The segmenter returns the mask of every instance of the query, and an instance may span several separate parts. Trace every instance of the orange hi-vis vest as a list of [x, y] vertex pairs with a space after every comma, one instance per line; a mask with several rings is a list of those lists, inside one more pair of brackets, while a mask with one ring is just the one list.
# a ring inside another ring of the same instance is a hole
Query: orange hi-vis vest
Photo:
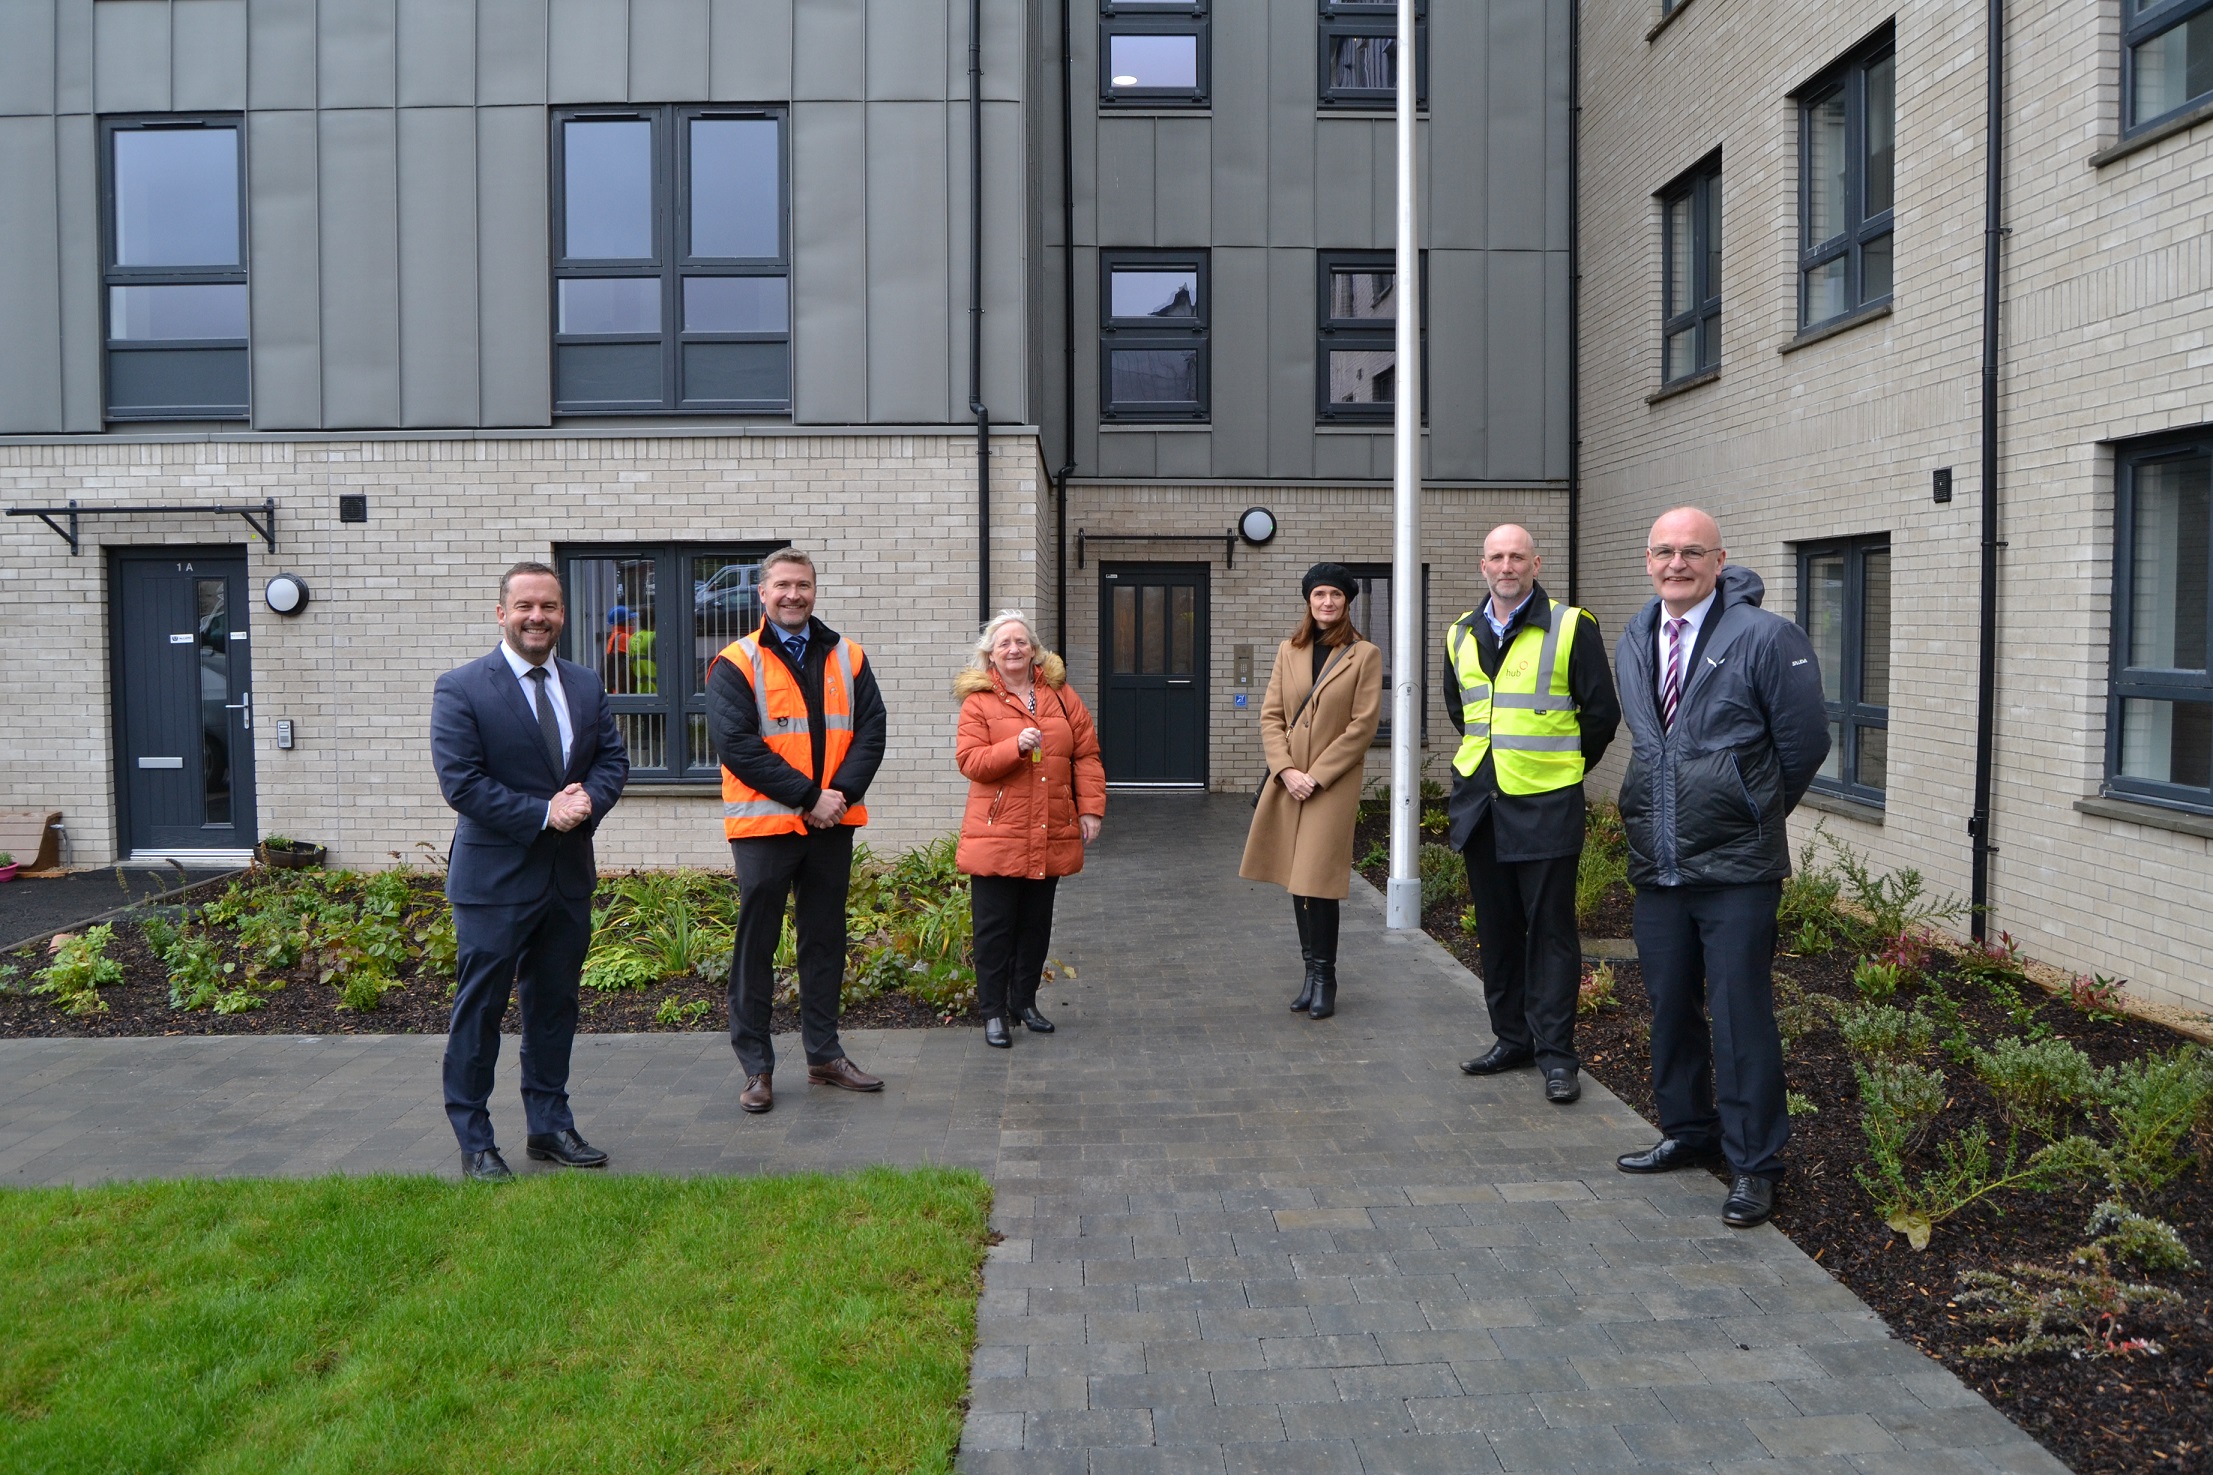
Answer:
[[[840, 637], [822, 674], [825, 735], [823, 776], [813, 771], [812, 726], [803, 690], [787, 663], [763, 653], [758, 631], [726, 646], [715, 659], [726, 661], [752, 685], [759, 714], [761, 735], [771, 751], [797, 771], [821, 782], [836, 774], [853, 741], [853, 686], [855, 672], [865, 665], [865, 655], [851, 640]], [[780, 803], [748, 785], [725, 765], [722, 770], [724, 828], [727, 839], [805, 833], [808, 827], [802, 810]], [[852, 804], [841, 823], [855, 827], [867, 824], [865, 805]]]

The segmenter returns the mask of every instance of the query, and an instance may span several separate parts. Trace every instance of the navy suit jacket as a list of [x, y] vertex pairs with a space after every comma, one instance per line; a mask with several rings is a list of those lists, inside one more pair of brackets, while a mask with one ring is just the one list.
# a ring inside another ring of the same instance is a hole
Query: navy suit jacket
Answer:
[[[597, 882], [591, 837], [623, 791], [630, 763], [599, 677], [586, 667], [555, 658], [569, 707], [572, 738], [567, 772], [556, 773], [532, 706], [499, 649], [482, 658], [442, 675], [436, 683], [432, 711], [432, 751], [443, 797], [459, 816], [449, 858], [446, 894], [454, 904], [516, 905], [537, 901], [556, 887], [563, 898], [588, 900]], [[591, 817], [567, 833], [545, 826], [547, 801], [571, 782], [581, 783], [594, 805]]]

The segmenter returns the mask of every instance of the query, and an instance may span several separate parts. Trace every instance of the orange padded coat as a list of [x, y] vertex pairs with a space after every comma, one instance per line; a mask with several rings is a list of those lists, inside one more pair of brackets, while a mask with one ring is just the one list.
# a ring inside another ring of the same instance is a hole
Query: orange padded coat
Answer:
[[[1079, 695], [1066, 684], [1064, 663], [1046, 652], [1036, 666], [1035, 690], [1038, 710], [1034, 718], [1020, 699], [1007, 692], [996, 674], [964, 669], [956, 680], [954, 693], [962, 698], [956, 745], [957, 767], [972, 782], [958, 841], [957, 864], [962, 873], [1037, 879], [1074, 874], [1082, 869], [1084, 853], [1077, 816], [1105, 816], [1106, 801], [1104, 770], [1093, 720]], [[1043, 732], [1041, 761], [1019, 751], [1017, 735], [1033, 725]]]

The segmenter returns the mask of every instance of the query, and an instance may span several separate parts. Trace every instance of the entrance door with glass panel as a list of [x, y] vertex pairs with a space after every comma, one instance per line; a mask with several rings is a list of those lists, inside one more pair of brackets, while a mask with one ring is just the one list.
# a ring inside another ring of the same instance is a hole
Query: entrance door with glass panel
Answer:
[[1207, 781], [1208, 566], [1108, 564], [1101, 569], [1102, 610], [1100, 738], [1107, 779], [1114, 784], [1204, 788]]
[[137, 857], [248, 851], [257, 840], [253, 776], [252, 701], [245, 558], [230, 548], [116, 550], [112, 566], [112, 660], [122, 837], [126, 851]]

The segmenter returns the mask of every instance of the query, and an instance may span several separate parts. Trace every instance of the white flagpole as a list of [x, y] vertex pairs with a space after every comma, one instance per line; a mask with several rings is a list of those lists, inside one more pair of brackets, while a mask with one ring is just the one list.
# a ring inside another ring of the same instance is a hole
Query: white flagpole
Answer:
[[1420, 927], [1421, 893], [1418, 865], [1420, 799], [1419, 744], [1422, 591], [1419, 552], [1419, 506], [1421, 459], [1421, 286], [1417, 217], [1416, 116], [1418, 65], [1416, 54], [1416, 0], [1398, 0], [1396, 47], [1396, 212], [1394, 410], [1394, 546], [1392, 586], [1391, 794], [1387, 928], [1412, 929]]

